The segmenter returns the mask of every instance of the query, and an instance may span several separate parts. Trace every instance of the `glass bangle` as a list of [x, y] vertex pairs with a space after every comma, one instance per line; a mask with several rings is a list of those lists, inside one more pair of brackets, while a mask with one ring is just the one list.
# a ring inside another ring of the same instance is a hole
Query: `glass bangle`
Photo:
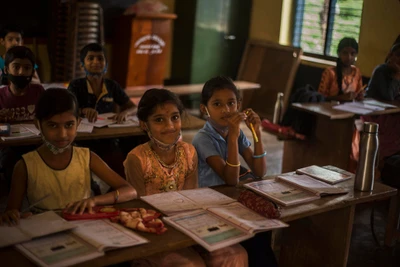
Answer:
[[267, 153], [265, 150], [264, 153], [259, 155], [254, 155], [251, 157], [256, 158], [261, 158], [266, 156], [267, 154]]

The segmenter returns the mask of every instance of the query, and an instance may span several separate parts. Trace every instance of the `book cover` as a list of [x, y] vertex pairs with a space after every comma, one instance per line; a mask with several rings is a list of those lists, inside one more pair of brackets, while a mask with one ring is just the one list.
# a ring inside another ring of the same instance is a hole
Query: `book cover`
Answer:
[[330, 184], [336, 184], [347, 180], [351, 178], [353, 176], [352, 175], [341, 173], [324, 168], [314, 165], [306, 167], [296, 170], [296, 173], [300, 174], [304, 174], [310, 176], [314, 178]]

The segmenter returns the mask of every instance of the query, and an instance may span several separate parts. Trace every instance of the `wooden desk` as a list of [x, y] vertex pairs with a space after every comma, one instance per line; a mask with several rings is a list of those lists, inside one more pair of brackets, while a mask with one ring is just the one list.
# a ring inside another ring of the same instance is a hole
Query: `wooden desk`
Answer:
[[[116, 250], [108, 251], [105, 256], [75, 265], [73, 266], [105, 266], [119, 263], [135, 259], [149, 256], [157, 253], [175, 250], [191, 246], [196, 244], [193, 240], [182, 233], [167, 225], [168, 231], [161, 235], [157, 235], [148, 233], [136, 232], [151, 242], [142, 245]], [[28, 266], [36, 266], [27, 258], [23, 256], [16, 250], [12, 246], [4, 249], [0, 249], [0, 256], [2, 260], [2, 266]], [[119, 207], [141, 207], [153, 209], [151, 206], [140, 200], [134, 200], [129, 202], [118, 204]]]
[[[78, 134], [75, 140], [78, 141], [84, 140], [99, 139], [116, 138], [130, 136], [136, 136], [145, 135], [145, 132], [142, 131], [138, 125], [133, 127], [120, 127], [112, 128], [106, 127], [98, 128], [94, 128], [92, 133], [78, 133]], [[187, 113], [182, 119], [182, 130], [199, 129], [203, 127], [205, 123], [205, 121], [197, 117], [191, 115]], [[11, 140], [5, 141], [0, 140], [0, 147], [15, 146], [20, 146], [40, 144], [42, 141], [40, 136], [32, 138], [15, 140]]]
[[[323, 103], [295, 103], [291, 105], [295, 108], [313, 114], [315, 123], [310, 136], [304, 141], [296, 140], [284, 140], [284, 146], [282, 168], [283, 173], [298, 169], [299, 168], [311, 165], [333, 165], [343, 169], [347, 168], [349, 164], [354, 123], [355, 114], [344, 111], [333, 109], [331, 103], [325, 102]], [[395, 108], [371, 113], [367, 115], [382, 115], [400, 112], [400, 108]]]
[[[282, 241], [279, 262], [279, 266], [346, 266], [349, 251], [355, 206], [358, 204], [392, 198], [396, 198], [396, 189], [376, 182], [372, 192], [353, 192], [353, 179], [340, 184], [351, 191], [345, 195], [324, 197], [319, 200], [287, 208], [282, 209], [282, 220], [289, 223], [291, 227], [283, 229]], [[165, 251], [170, 251], [190, 246], [196, 244], [193, 240], [169, 226], [166, 233], [160, 236], [139, 232], [144, 237], [149, 239], [150, 243], [138, 246], [110, 251], [105, 256], [77, 265], [80, 266], [102, 266], [119, 263]], [[0, 257], [7, 266], [34, 266], [27, 258], [21, 256], [19, 252], [10, 247], [0, 250]], [[243, 188], [228, 186], [218, 186], [216, 190], [233, 198], [237, 198]], [[142, 207], [149, 208], [149, 205], [139, 200], [136, 200], [117, 205], [121, 207]], [[391, 211], [394, 205], [390, 205]]]
[[[389, 213], [394, 212], [395, 206], [393, 201], [397, 201], [397, 190], [380, 183], [375, 183], [373, 192], [361, 192], [353, 190], [354, 183], [354, 179], [339, 184], [340, 186], [348, 189], [349, 193], [345, 195], [324, 197], [318, 200], [303, 204], [291, 207], [282, 208], [282, 215], [281, 220], [288, 223], [290, 227], [282, 229], [282, 237], [280, 248], [279, 266], [284, 267], [298, 266], [311, 267], [330, 266], [334, 267], [341, 266], [346, 266], [348, 257], [354, 218], [354, 212], [357, 204], [389, 199], [391, 200]], [[233, 187], [224, 186], [217, 190], [229, 196], [236, 198], [238, 197], [241, 189]], [[392, 228], [397, 218], [389, 216], [389, 220], [386, 229], [386, 239], [391, 233]], [[391, 245], [386, 242], [385, 245]]]
[[[165, 86], [160, 84], [158, 85], [134, 86], [129, 86], [125, 88], [125, 93], [130, 97], [141, 97], [148, 89], [155, 88], [162, 88], [167, 89], [174, 93], [178, 95], [184, 95], [197, 94], [201, 93], [203, 88], [204, 84], [195, 84], [175, 85]], [[251, 82], [243, 81], [233, 81], [240, 93], [244, 90], [251, 90], [260, 88], [260, 84]], [[67, 88], [68, 83], [48, 83], [42, 84], [45, 89], [54, 87], [61, 88]]]
[[[156, 85], [142, 86], [126, 87], [125, 91], [129, 97], [141, 97], [148, 89], [155, 88], [165, 88], [178, 95], [201, 94], [204, 84], [187, 84], [185, 85], [176, 85], [170, 86]], [[260, 88], [260, 84], [256, 83], [249, 82], [243, 81], [234, 81], [235, 84], [239, 91], [256, 89]]]

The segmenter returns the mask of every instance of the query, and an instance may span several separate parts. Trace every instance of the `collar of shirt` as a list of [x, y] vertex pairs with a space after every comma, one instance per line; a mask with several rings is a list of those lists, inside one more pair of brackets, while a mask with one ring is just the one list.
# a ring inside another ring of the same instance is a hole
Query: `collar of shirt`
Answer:
[[218, 140], [222, 141], [226, 143], [226, 141], [212, 126], [207, 120], [204, 126], [204, 129], [206, 133], [207, 133], [212, 137]]
[[[104, 80], [103, 79], [102, 86], [102, 91], [98, 98], [97, 97], [96, 103], [104, 96], [108, 94], [108, 91], [105, 84]], [[88, 93], [91, 94], [95, 95], [93, 90], [88, 79], [86, 80]]]

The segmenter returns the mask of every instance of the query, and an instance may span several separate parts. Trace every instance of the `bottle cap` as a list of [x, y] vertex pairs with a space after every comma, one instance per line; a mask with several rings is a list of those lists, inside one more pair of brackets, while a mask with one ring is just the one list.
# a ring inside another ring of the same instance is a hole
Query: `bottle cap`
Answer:
[[369, 133], [377, 133], [378, 131], [379, 125], [377, 123], [369, 122], [364, 122], [364, 126], [363, 131]]

